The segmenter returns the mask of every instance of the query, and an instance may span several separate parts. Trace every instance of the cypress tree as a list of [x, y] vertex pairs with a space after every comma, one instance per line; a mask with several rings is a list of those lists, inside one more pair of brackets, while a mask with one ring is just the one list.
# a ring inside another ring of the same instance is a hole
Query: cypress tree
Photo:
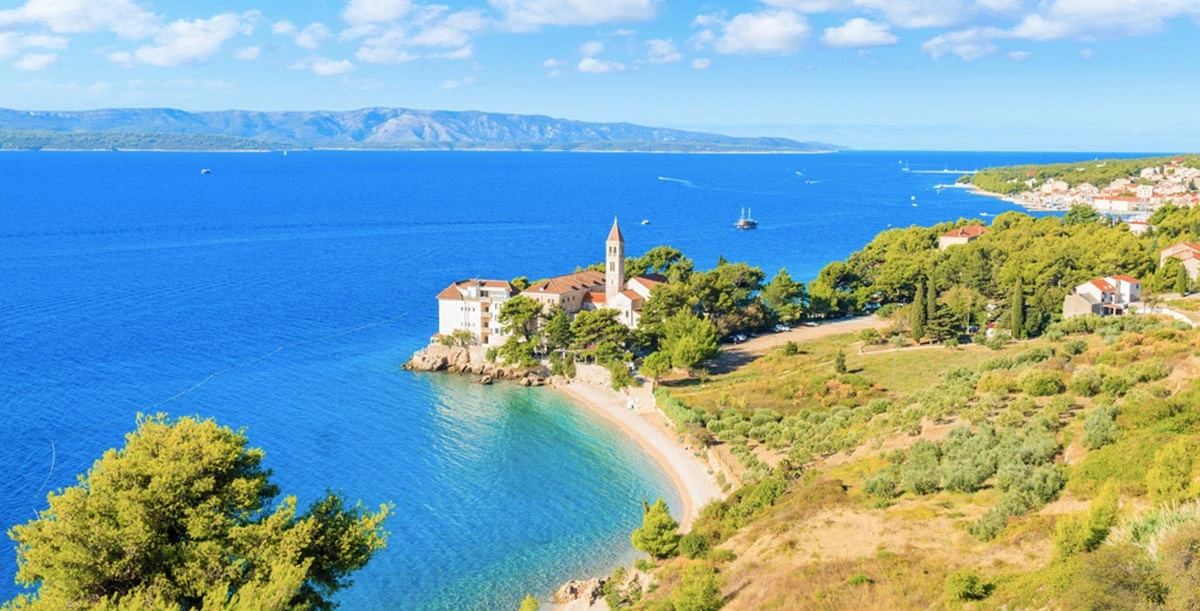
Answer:
[[1010, 326], [1014, 337], [1021, 339], [1027, 338], [1025, 326], [1025, 300], [1022, 283], [1019, 279], [1014, 288], [1010, 301]]
[[1180, 265], [1177, 270], [1177, 275], [1175, 283], [1175, 290], [1181, 296], [1187, 296], [1190, 280], [1186, 269], [1184, 266]]
[[937, 307], [938, 303], [937, 296], [937, 292], [933, 280], [927, 277], [926, 282], [926, 296], [925, 300], [926, 318], [927, 323], [935, 319], [937, 315]]
[[911, 330], [913, 339], [919, 342], [925, 336], [925, 329], [928, 318], [928, 311], [925, 303], [927, 290], [923, 279], [916, 289], [912, 305], [911, 324], [912, 328]]

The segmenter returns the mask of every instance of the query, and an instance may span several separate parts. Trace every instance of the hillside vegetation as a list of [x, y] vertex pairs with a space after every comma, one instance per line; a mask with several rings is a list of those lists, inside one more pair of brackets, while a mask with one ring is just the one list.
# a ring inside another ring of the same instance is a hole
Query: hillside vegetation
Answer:
[[[1139, 237], [1078, 211], [1063, 218], [1036, 219], [1015, 213], [999, 216], [986, 237], [939, 252], [935, 237], [949, 226], [886, 231], [846, 261], [833, 263], [806, 289], [806, 315], [855, 310], [874, 303], [895, 322], [892, 329], [789, 344], [727, 372], [667, 380], [658, 391], [659, 407], [699, 447], [732, 460], [741, 487], [704, 509], [690, 532], [679, 539], [675, 556], [653, 562], [654, 587], [632, 593], [610, 585], [609, 603], [616, 608], [687, 611], [691, 609], [1195, 609], [1200, 593], [1200, 477], [1194, 456], [1200, 445], [1200, 333], [1184, 322], [1153, 316], [1060, 318], [1061, 298], [1070, 287], [1093, 276], [1120, 273], [1145, 276], [1154, 291], [1158, 249], [1200, 231], [1200, 212], [1167, 207], [1156, 216], [1158, 235]], [[912, 342], [911, 325], [917, 311], [951, 319], [942, 344]], [[995, 338], [971, 337], [961, 307], [976, 321], [998, 321]], [[1200, 310], [1195, 299], [1172, 301], [1179, 310]]]
[[1135, 177], [1145, 168], [1165, 165], [1176, 159], [1183, 159], [1183, 165], [1200, 169], [1200, 155], [1149, 157], [1129, 159], [1111, 159], [1059, 164], [1008, 166], [981, 170], [969, 179], [970, 183], [986, 191], [1007, 195], [1013, 195], [1029, 189], [1024, 182], [1033, 177], [1040, 183], [1053, 179], [1062, 180], [1072, 187], [1087, 183], [1097, 186], [1104, 186], [1117, 179]]

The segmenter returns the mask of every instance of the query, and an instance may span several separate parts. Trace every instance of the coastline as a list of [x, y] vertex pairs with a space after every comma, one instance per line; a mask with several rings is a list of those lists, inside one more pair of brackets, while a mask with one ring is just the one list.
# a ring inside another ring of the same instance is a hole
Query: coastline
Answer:
[[626, 395], [605, 386], [576, 380], [565, 383], [553, 384], [553, 388], [572, 398], [577, 403], [616, 425], [658, 464], [671, 481], [680, 498], [682, 506], [678, 510], [680, 532], [686, 533], [701, 509], [711, 501], [725, 497], [715, 477], [706, 462], [692, 453], [689, 448], [679, 443], [674, 431], [654, 406], [652, 393], [646, 388], [632, 389], [631, 396], [636, 397], [639, 407], [635, 411], [626, 407]]

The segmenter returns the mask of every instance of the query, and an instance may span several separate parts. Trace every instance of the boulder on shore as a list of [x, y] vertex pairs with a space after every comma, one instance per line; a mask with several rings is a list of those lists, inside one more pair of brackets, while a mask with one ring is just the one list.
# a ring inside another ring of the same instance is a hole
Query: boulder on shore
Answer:
[[553, 602], [557, 604], [566, 604], [580, 600], [584, 600], [590, 607], [604, 597], [603, 587], [605, 580], [596, 578], [585, 580], [571, 580], [567, 582], [556, 591], [553, 597]]

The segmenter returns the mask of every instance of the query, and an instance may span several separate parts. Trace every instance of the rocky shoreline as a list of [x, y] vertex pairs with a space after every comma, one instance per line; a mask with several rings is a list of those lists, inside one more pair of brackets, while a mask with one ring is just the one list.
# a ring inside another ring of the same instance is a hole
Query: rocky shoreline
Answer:
[[497, 380], [511, 380], [523, 386], [545, 386], [551, 383], [549, 372], [544, 367], [526, 368], [507, 367], [487, 360], [482, 348], [476, 347], [448, 346], [434, 343], [415, 353], [408, 362], [402, 366], [405, 370], [425, 372], [442, 372], [478, 376], [478, 383], [489, 384]]

